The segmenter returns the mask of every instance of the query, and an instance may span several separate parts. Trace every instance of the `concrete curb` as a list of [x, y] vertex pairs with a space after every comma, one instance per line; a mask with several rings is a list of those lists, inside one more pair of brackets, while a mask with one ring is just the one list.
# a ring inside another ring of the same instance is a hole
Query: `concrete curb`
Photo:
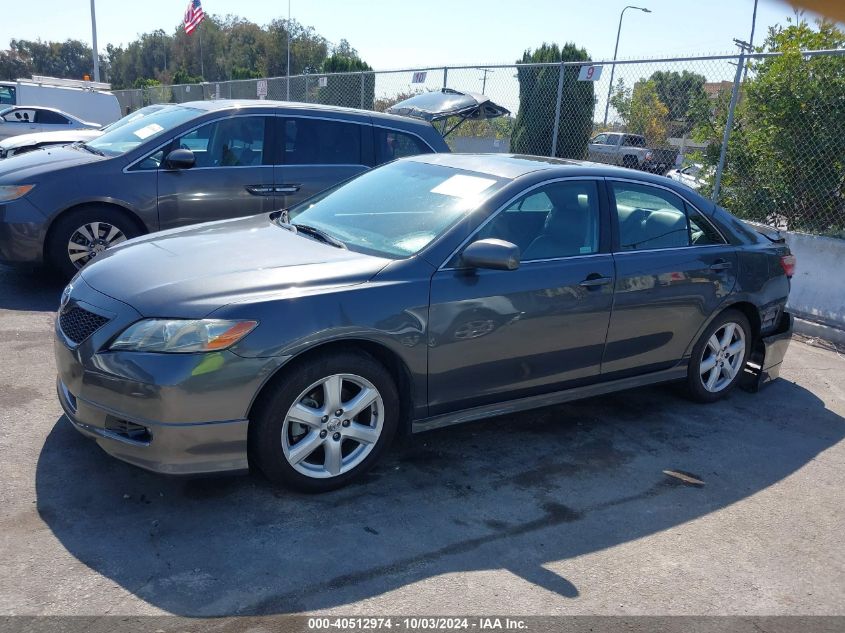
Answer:
[[796, 317], [794, 321], [794, 331], [799, 334], [809, 337], [820, 338], [839, 345], [845, 345], [845, 330], [840, 329], [826, 325]]

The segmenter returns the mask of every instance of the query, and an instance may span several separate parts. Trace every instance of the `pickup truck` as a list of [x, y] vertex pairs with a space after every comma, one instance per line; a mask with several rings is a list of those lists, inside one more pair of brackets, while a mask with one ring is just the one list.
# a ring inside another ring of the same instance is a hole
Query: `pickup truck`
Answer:
[[659, 149], [648, 148], [645, 137], [636, 134], [618, 133], [602, 133], [591, 139], [588, 148], [588, 160], [663, 174], [673, 166], [677, 155], [677, 150], [671, 148]]

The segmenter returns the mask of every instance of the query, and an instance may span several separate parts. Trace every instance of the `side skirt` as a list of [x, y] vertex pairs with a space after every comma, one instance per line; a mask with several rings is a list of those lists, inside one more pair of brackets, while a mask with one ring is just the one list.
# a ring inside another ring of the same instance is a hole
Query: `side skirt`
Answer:
[[413, 421], [411, 426], [412, 434], [492, 417], [510, 414], [526, 410], [550, 406], [618, 391], [686, 378], [687, 364], [685, 360], [678, 366], [652, 373], [578, 387], [552, 393], [527, 397], [499, 403], [490, 404]]

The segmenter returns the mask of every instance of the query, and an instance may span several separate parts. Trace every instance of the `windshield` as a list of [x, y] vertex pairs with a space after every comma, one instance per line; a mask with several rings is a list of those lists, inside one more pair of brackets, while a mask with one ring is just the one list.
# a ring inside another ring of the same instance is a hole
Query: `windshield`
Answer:
[[113, 130], [163, 109], [170, 106], [158, 104], [156, 105], [150, 105], [135, 111], [112, 123], [102, 128], [103, 132], [109, 132]]
[[146, 116], [134, 119], [122, 125], [111, 128], [98, 138], [87, 143], [88, 146], [108, 156], [118, 156], [134, 149], [141, 144], [157, 137], [191, 119], [196, 117], [201, 111], [197, 109], [174, 105], [163, 108]]
[[403, 258], [417, 253], [504, 185], [506, 181], [490, 175], [416, 161], [400, 160], [365, 173], [341, 186], [310, 199], [290, 211], [291, 224], [314, 227], [341, 241], [351, 249], [393, 258]]

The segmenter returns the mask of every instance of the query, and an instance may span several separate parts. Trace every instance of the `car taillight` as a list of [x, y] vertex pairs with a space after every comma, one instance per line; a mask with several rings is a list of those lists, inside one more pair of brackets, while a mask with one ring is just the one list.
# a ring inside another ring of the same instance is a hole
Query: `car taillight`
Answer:
[[796, 257], [793, 255], [785, 255], [780, 257], [780, 262], [782, 267], [787, 277], [791, 278], [794, 273], [796, 265]]

